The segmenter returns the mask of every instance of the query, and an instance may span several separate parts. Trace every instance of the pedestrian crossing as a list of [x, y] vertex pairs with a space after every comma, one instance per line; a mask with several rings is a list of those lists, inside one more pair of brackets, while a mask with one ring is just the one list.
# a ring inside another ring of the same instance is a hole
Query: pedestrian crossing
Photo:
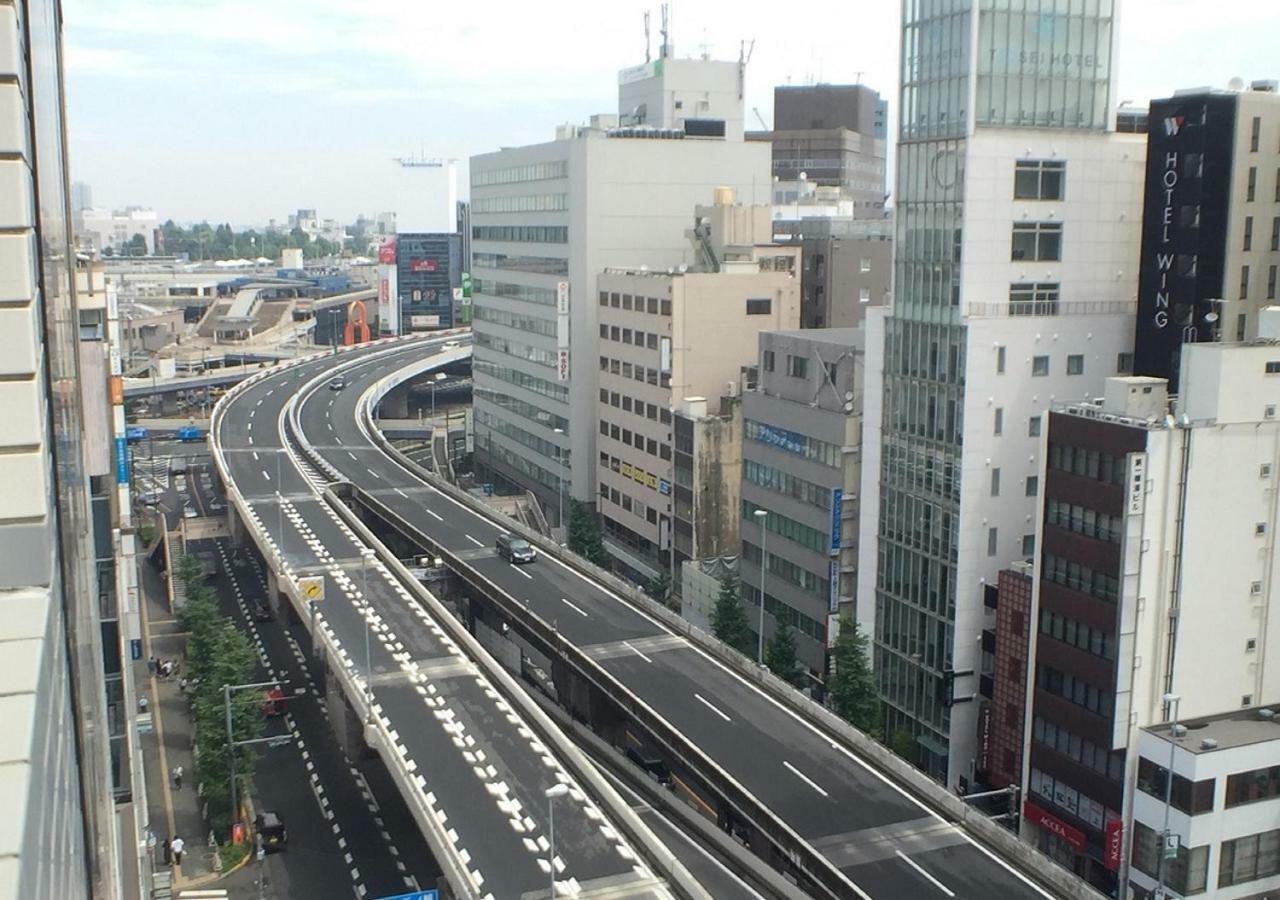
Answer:
[[163, 492], [168, 490], [171, 482], [171, 476], [169, 468], [170, 461], [168, 457], [144, 458], [135, 458], [133, 464], [134, 474], [141, 489]]

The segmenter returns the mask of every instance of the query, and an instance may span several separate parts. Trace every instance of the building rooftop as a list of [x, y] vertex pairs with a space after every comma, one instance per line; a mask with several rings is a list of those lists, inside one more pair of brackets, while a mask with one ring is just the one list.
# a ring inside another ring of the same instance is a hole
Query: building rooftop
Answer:
[[[1275, 708], [1258, 707], [1179, 722], [1179, 735], [1174, 742], [1181, 748], [1196, 754], [1213, 752], [1280, 739], [1280, 717]], [[1144, 728], [1148, 733], [1164, 741], [1169, 741], [1170, 723]]]
[[834, 345], [846, 348], [852, 346], [861, 348], [864, 344], [866, 334], [864, 329], [860, 327], [841, 327], [833, 328], [782, 330], [765, 332], [762, 336], [775, 336], [815, 343]]

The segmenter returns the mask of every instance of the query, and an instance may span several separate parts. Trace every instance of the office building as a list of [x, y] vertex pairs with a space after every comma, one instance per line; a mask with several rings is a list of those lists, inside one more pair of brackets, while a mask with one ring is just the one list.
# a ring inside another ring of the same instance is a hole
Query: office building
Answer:
[[395, 239], [396, 265], [396, 289], [398, 293], [399, 334], [454, 327], [455, 323], [455, 295], [460, 301], [462, 268], [461, 237], [455, 233], [401, 233]]
[[1034, 583], [1032, 562], [1023, 560], [999, 572], [996, 584], [987, 586], [984, 599], [988, 607], [995, 610], [993, 626], [982, 633], [983, 663], [981, 669], [977, 747], [976, 780], [988, 788], [995, 789], [1022, 784], [1022, 761], [1025, 733], [1027, 662], [1030, 656], [1030, 614]]
[[[60, 7], [52, 0], [0, 5], [0, 94], [0, 214], [0, 292], [4, 425], [0, 433], [0, 476], [5, 486], [0, 513], [0, 715], [6, 734], [0, 756], [0, 800], [6, 819], [0, 851], [0, 894], [17, 897], [114, 898], [123, 894], [119, 849], [135, 838], [118, 834], [114, 804], [104, 666], [104, 640], [98, 602], [113, 586], [100, 581], [95, 562], [103, 548], [95, 543], [93, 494], [114, 490], [115, 482], [90, 477], [102, 460], [91, 459], [93, 438], [85, 430], [106, 417], [105, 407], [86, 417], [85, 399], [92, 392], [82, 375], [70, 193], [65, 144]], [[114, 708], [113, 723], [127, 720], [132, 710]]]
[[1269, 612], [1276, 552], [1272, 537], [1280, 521], [1273, 501], [1280, 458], [1280, 351], [1272, 310], [1262, 318], [1273, 339], [1252, 344], [1196, 343], [1183, 346], [1181, 394], [1170, 404], [1164, 379], [1129, 377], [1108, 379], [1103, 400], [1058, 406], [1048, 417], [1039, 566], [1031, 620], [1035, 625], [1025, 785], [1041, 797], [1029, 835], [1041, 848], [1105, 891], [1123, 883], [1122, 859], [1110, 832], [1123, 829], [1123, 847], [1131, 848], [1137, 754], [1132, 752], [1141, 728], [1168, 721], [1173, 711], [1163, 697], [1177, 694], [1179, 717], [1193, 718], [1280, 701], [1280, 669], [1267, 664], [1266, 650], [1280, 626]]
[[1114, 131], [1114, 3], [1049, 9], [1027, 0], [999, 4], [904, 4], [901, 106], [895, 209], [895, 292], [881, 351], [868, 344], [868, 371], [883, 368], [883, 408], [865, 437], [880, 441], [875, 470], [864, 467], [863, 503], [878, 509], [878, 546], [866, 546], [859, 601], [874, 605], [874, 668], [886, 709], [886, 733], [908, 731], [916, 738], [912, 760], [947, 786], [966, 791], [973, 778], [985, 591], [1011, 560], [1031, 555], [1038, 430], [1052, 398], [1097, 393], [1106, 377], [1130, 367], [1139, 249], [1144, 138]]
[[140, 237], [145, 244], [146, 254], [156, 253], [156, 237], [159, 232], [160, 221], [156, 212], [149, 208], [130, 206], [120, 210], [88, 207], [82, 209], [74, 217], [77, 229], [76, 236], [82, 245], [100, 251], [125, 252], [129, 255], [142, 255], [138, 253], [127, 253], [126, 248], [135, 238]]
[[[854, 615], [857, 564], [864, 337], [862, 329], [827, 329], [816, 331], [771, 331], [760, 336], [756, 389], [743, 394], [742, 524], [742, 595], [753, 631], [757, 628], [763, 573], [766, 642], [780, 620], [795, 628], [798, 661], [806, 667], [811, 687], [821, 687], [828, 671], [827, 650], [835, 636], [834, 621], [842, 614]], [[762, 525], [756, 511], [765, 510]]]
[[[702, 406], [737, 392], [742, 367], [751, 364], [760, 332], [797, 327], [799, 319], [798, 249], [768, 244], [769, 207], [733, 205], [731, 191], [720, 188], [716, 205], [696, 207], [692, 235], [699, 249], [695, 266], [686, 272], [609, 268], [598, 277], [597, 402], [596, 406], [599, 501], [605, 543], [618, 571], [642, 583], [676, 567], [672, 552], [673, 411], [696, 398], [692, 418], [701, 418]], [[694, 484], [681, 485], [680, 499], [692, 505]], [[690, 443], [681, 445], [691, 455], [694, 448]]]
[[739, 525], [741, 494], [742, 439], [741, 393], [736, 382], [731, 392], [720, 397], [719, 407], [714, 409], [704, 397], [689, 397], [674, 411], [672, 432], [673, 468], [673, 516], [674, 566], [671, 574], [677, 594], [682, 592], [683, 562], [714, 559], [727, 555], [737, 555], [740, 544]]
[[802, 249], [802, 291], [801, 328], [854, 328], [864, 320], [869, 307], [886, 305], [890, 296], [893, 259], [893, 221], [889, 219], [866, 219], [823, 217], [801, 219], [795, 232]]
[[[566, 460], [595, 459], [597, 278], [607, 267], [648, 266], [657, 272], [693, 262], [694, 252], [686, 236], [694, 206], [707, 202], [716, 186], [724, 185], [750, 203], [758, 186], [762, 200], [768, 197], [768, 147], [727, 137], [703, 137], [676, 129], [620, 127], [618, 115], [596, 116], [589, 127], [562, 126], [552, 142], [482, 154], [471, 159], [472, 302], [474, 341], [476, 460], [482, 470], [533, 491], [548, 509], [557, 509], [562, 479], [565, 496], [593, 504], [596, 476], [592, 466], [567, 466]], [[653, 61], [640, 80], [663, 79], [672, 68]], [[637, 82], [635, 74], [622, 73], [619, 109], [626, 106], [621, 90]], [[708, 69], [708, 92], [720, 82], [721, 68]], [[723, 116], [740, 118], [740, 103]]]
[[659, 58], [619, 72], [619, 124], [646, 130], [677, 132], [690, 137], [716, 137], [735, 142], [743, 141], [744, 134], [743, 107], [745, 64], [738, 61], [718, 61], [705, 58], [674, 58], [670, 44], [661, 48]]
[[[1137, 734], [1137, 772], [1133, 806], [1133, 848], [1129, 873], [1130, 895], [1141, 900], [1153, 900], [1158, 879], [1177, 896], [1201, 895], [1219, 900], [1243, 900], [1275, 896], [1280, 889], [1280, 767], [1280, 728], [1274, 707], [1262, 707], [1177, 722], [1176, 734], [1172, 722], [1142, 729]], [[1164, 844], [1165, 800], [1171, 748], [1173, 780], [1170, 798], [1169, 830], [1177, 841], [1176, 857], [1162, 861], [1158, 857]]]
[[1248, 90], [1193, 90], [1150, 103], [1138, 321], [1135, 339], [1135, 372], [1168, 379], [1176, 392], [1181, 345], [1188, 342], [1250, 339], [1257, 336], [1259, 310], [1276, 302], [1280, 261], [1280, 98], [1275, 81], [1258, 81]]

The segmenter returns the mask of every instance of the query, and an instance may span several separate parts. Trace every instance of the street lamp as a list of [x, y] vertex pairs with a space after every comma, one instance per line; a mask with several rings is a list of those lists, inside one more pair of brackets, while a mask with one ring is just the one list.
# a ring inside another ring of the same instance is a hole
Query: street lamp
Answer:
[[364, 614], [364, 630], [366, 657], [366, 666], [365, 677], [367, 701], [370, 719], [372, 716], [373, 695], [372, 688], [371, 644], [370, 623], [371, 604], [369, 600], [367, 574], [368, 564], [376, 559], [376, 552], [370, 548], [362, 548], [361, 553], [362, 596], [365, 605]]
[[1170, 831], [1169, 826], [1175, 750], [1179, 727], [1177, 719], [1180, 696], [1173, 693], [1165, 693], [1161, 699], [1170, 711], [1169, 758], [1166, 776], [1163, 823], [1161, 838], [1162, 843], [1157, 861], [1157, 881], [1155, 897], [1165, 899], [1165, 861], [1169, 843]]
[[553, 900], [556, 896], [556, 873], [555, 868], [556, 850], [554, 824], [554, 799], [568, 795], [569, 787], [563, 783], [559, 783], [543, 791], [548, 801], [549, 827], [549, 850], [550, 886], [550, 896]]
[[[563, 503], [564, 493], [563, 488], [564, 482], [563, 471], [563, 450], [560, 445], [558, 438], [556, 443], [557, 453], [557, 480], [558, 502], [558, 516], [557, 523], [561, 530], [562, 536], [566, 535], [563, 517]], [[557, 427], [553, 429], [554, 433], [559, 436], [565, 435], [565, 430]]]
[[436, 414], [436, 390], [437, 384], [447, 378], [447, 374], [442, 372], [436, 372], [431, 383], [431, 409], [433, 421]]
[[758, 656], [757, 661], [758, 665], [764, 666], [764, 632], [765, 598], [766, 558], [766, 547], [767, 533], [765, 525], [768, 514], [767, 510], [761, 509], [756, 509], [753, 514], [759, 522], [760, 528], [761, 560], [759, 625], [758, 638]]

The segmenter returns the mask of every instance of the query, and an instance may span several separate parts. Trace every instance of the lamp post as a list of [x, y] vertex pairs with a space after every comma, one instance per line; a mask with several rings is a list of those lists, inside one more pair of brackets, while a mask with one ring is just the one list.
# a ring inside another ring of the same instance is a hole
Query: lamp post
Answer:
[[1181, 696], [1173, 693], [1165, 693], [1161, 699], [1170, 709], [1169, 758], [1166, 774], [1163, 821], [1160, 852], [1157, 861], [1157, 872], [1155, 897], [1162, 900], [1166, 897], [1164, 889], [1166, 868], [1165, 860], [1170, 836], [1169, 826], [1175, 750], [1178, 733], [1178, 708]]
[[433, 421], [436, 414], [436, 388], [438, 383], [446, 379], [447, 375], [442, 372], [436, 372], [431, 383], [431, 409]]
[[756, 509], [753, 513], [760, 525], [761, 562], [759, 627], [758, 634], [758, 656], [757, 661], [758, 665], [764, 666], [764, 637], [765, 603], [766, 555], [766, 547], [767, 533], [765, 525], [768, 513], [765, 509]]
[[370, 718], [372, 715], [373, 696], [372, 687], [371, 640], [369, 617], [371, 609], [368, 592], [367, 570], [368, 564], [376, 558], [376, 552], [370, 548], [362, 548], [361, 553], [362, 595], [365, 604], [364, 615], [364, 630], [366, 658], [366, 666], [365, 675], [367, 702]]
[[283, 495], [282, 472], [282, 456], [286, 451], [282, 449], [276, 453], [276, 482], [278, 553], [281, 566], [283, 567], [284, 559], [285, 535], [283, 525]]
[[[562, 546], [567, 540], [563, 517], [563, 500], [564, 494], [563, 487], [564, 483], [563, 470], [563, 451], [557, 438], [557, 477], [558, 511], [557, 523], [564, 537], [561, 542]], [[566, 434], [563, 428], [553, 428], [554, 433], [559, 436]]]
[[563, 783], [558, 783], [545, 790], [544, 794], [548, 801], [549, 827], [549, 857], [550, 879], [550, 896], [553, 900], [556, 896], [556, 874], [555, 869], [556, 849], [554, 823], [554, 800], [570, 793], [567, 785]]

